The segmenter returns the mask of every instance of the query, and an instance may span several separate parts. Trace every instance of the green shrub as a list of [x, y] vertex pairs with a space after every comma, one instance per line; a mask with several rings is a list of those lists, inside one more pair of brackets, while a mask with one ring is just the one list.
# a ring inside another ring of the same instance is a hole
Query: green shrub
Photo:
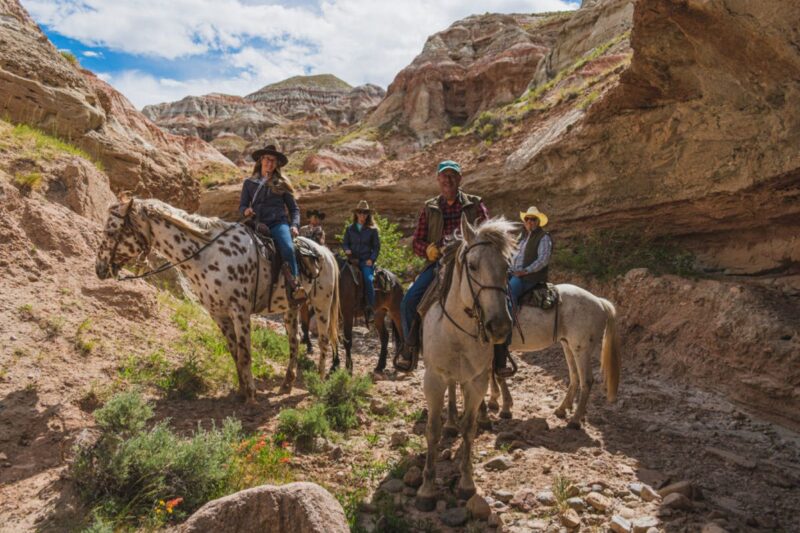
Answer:
[[[234, 444], [241, 439], [241, 424], [231, 419], [226, 420], [221, 429], [204, 430], [199, 427], [190, 438], [182, 438], [173, 433], [166, 420], [158, 423], [150, 430], [145, 430], [145, 424], [152, 416], [152, 409], [136, 392], [127, 392], [115, 396], [102, 408], [94, 413], [102, 432], [95, 446], [78, 449], [72, 472], [85, 502], [95, 505], [99, 516], [117, 523], [139, 524], [159, 514], [161, 520], [179, 519], [208, 501], [228, 492], [230, 477], [228, 465], [234, 452]], [[165, 505], [163, 501], [170, 499], [174, 505]]]
[[119, 436], [132, 435], [143, 430], [147, 422], [153, 415], [152, 407], [144, 400], [138, 392], [128, 391], [114, 396], [102, 407], [93, 413], [98, 425], [104, 432]]
[[[398, 228], [398, 225], [377, 214], [373, 214], [373, 218], [378, 229], [381, 242], [380, 254], [376, 262], [377, 265], [390, 271], [403, 278], [413, 277], [424, 265], [424, 260], [414, 255], [412, 247], [401, 243], [402, 235]], [[352, 221], [346, 221], [341, 232], [337, 237], [340, 243], [343, 239], [345, 231]]]
[[40, 172], [28, 172], [26, 173], [21, 173], [15, 174], [13, 181], [19, 188], [25, 191], [36, 190], [40, 189], [41, 187], [43, 177]]
[[325, 415], [325, 406], [321, 404], [315, 404], [311, 407], [303, 410], [291, 409], [285, 409], [280, 412], [277, 430], [277, 441], [292, 441], [297, 448], [303, 451], [313, 451], [315, 438], [328, 435], [330, 428]]
[[78, 67], [79, 66], [79, 62], [77, 58], [74, 54], [69, 51], [65, 50], [61, 50], [63, 51], [60, 51], [61, 56], [65, 58], [68, 62], [74, 66]]
[[365, 404], [372, 386], [372, 382], [369, 376], [364, 375], [353, 377], [346, 370], [340, 369], [329, 376], [327, 380], [322, 381], [315, 372], [308, 372], [304, 374], [304, 381], [310, 393], [318, 399], [324, 407], [325, 416], [333, 428], [340, 431], [344, 431], [356, 427], [358, 423], [356, 415], [359, 409]]
[[569, 270], [601, 279], [608, 279], [625, 273], [634, 268], [647, 268], [656, 274], [675, 274], [684, 276], [697, 275], [694, 255], [670, 243], [648, 236], [645, 230], [606, 230], [592, 233], [576, 238], [555, 247], [553, 262], [555, 270], [564, 269]]

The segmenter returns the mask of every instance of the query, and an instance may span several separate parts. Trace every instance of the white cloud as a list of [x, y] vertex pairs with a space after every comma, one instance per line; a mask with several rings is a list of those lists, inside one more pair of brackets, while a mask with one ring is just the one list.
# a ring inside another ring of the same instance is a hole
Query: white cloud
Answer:
[[171, 60], [213, 53], [220, 54], [241, 72], [237, 78], [182, 80], [184, 87], [173, 86], [141, 72], [125, 72], [114, 75], [112, 83], [138, 105], [162, 101], [165, 95], [210, 92], [232, 92], [230, 88], [239, 90], [233, 94], [246, 94], [268, 83], [306, 72], [332, 73], [353, 84], [371, 82], [384, 86], [421, 51], [426, 38], [470, 14], [487, 12], [530, 12], [564, 10], [577, 7], [577, 1], [557, 0], [413, 0], [386, 2], [371, 0], [321, 0], [299, 4], [281, 0], [255, 2], [251, 0], [140, 0], [121, 2], [117, 0], [23, 0], [24, 5], [38, 22], [61, 34], [91, 46]]
[[97, 58], [102, 58], [103, 56], [102, 52], [87, 50], [82, 52], [82, 55], [86, 57]]

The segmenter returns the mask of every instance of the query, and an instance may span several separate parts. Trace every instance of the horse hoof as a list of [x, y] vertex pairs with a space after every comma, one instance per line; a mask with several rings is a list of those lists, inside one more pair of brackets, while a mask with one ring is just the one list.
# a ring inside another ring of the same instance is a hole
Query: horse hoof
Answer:
[[577, 421], [570, 421], [569, 423], [568, 421], [567, 428], [569, 429], [573, 429], [577, 430], [581, 428], [581, 423]]
[[461, 500], [469, 500], [476, 492], [476, 488], [463, 488], [459, 487], [457, 490], [457, 498]]
[[488, 409], [492, 411], [498, 411], [500, 407], [498, 402], [493, 400], [489, 400], [487, 404]]
[[457, 427], [449, 426], [444, 426], [442, 431], [444, 436], [448, 438], [453, 438], [458, 437], [459, 433], [459, 431]]
[[509, 411], [504, 411], [500, 413], [499, 416], [502, 419], [512, 419], [512, 413]]
[[415, 503], [417, 509], [422, 512], [430, 512], [434, 510], [436, 506], [436, 497], [429, 497], [417, 496]]
[[560, 409], [558, 409], [554, 411], [555, 416], [561, 419], [565, 419], [566, 417], [566, 410]]
[[477, 421], [477, 425], [480, 430], [487, 431], [491, 431], [493, 427], [492, 425], [492, 421], [487, 419], [488, 420], [481, 420]]

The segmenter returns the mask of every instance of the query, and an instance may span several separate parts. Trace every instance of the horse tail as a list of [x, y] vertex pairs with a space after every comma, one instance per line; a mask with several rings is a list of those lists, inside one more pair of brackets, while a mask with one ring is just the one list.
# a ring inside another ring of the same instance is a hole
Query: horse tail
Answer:
[[600, 301], [606, 313], [606, 322], [601, 351], [601, 368], [606, 385], [607, 395], [607, 400], [613, 403], [616, 399], [620, 377], [621, 367], [620, 340], [616, 322], [616, 311], [614, 305], [606, 299], [600, 298]]
[[339, 322], [340, 316], [340, 297], [339, 280], [340, 278], [338, 265], [334, 256], [331, 254], [332, 261], [331, 263], [333, 270], [333, 294], [330, 307], [329, 320], [329, 328], [328, 335], [332, 349], [335, 350], [338, 348]]

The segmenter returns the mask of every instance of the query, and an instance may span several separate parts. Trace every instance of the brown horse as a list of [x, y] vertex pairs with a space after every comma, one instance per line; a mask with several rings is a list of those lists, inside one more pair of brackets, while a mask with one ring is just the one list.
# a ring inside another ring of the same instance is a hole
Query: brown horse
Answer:
[[[400, 304], [404, 295], [404, 291], [400, 281], [394, 273], [384, 269], [390, 280], [388, 291], [378, 286], [375, 287], [375, 306], [374, 325], [380, 336], [381, 346], [378, 363], [373, 371], [382, 373], [385, 369], [388, 351], [389, 332], [387, 325], [387, 318], [390, 323], [393, 332], [395, 351], [398, 352], [403, 342], [401, 322]], [[365, 300], [362, 274], [359, 269], [348, 264], [343, 258], [339, 257], [340, 275], [339, 279], [340, 301], [343, 329], [343, 339], [346, 355], [345, 367], [352, 372], [353, 367], [351, 358], [352, 340], [352, 329], [356, 317], [365, 313]], [[333, 364], [333, 369], [337, 368], [339, 363], [338, 351], [334, 351]], [[304, 331], [308, 328], [304, 324]]]

